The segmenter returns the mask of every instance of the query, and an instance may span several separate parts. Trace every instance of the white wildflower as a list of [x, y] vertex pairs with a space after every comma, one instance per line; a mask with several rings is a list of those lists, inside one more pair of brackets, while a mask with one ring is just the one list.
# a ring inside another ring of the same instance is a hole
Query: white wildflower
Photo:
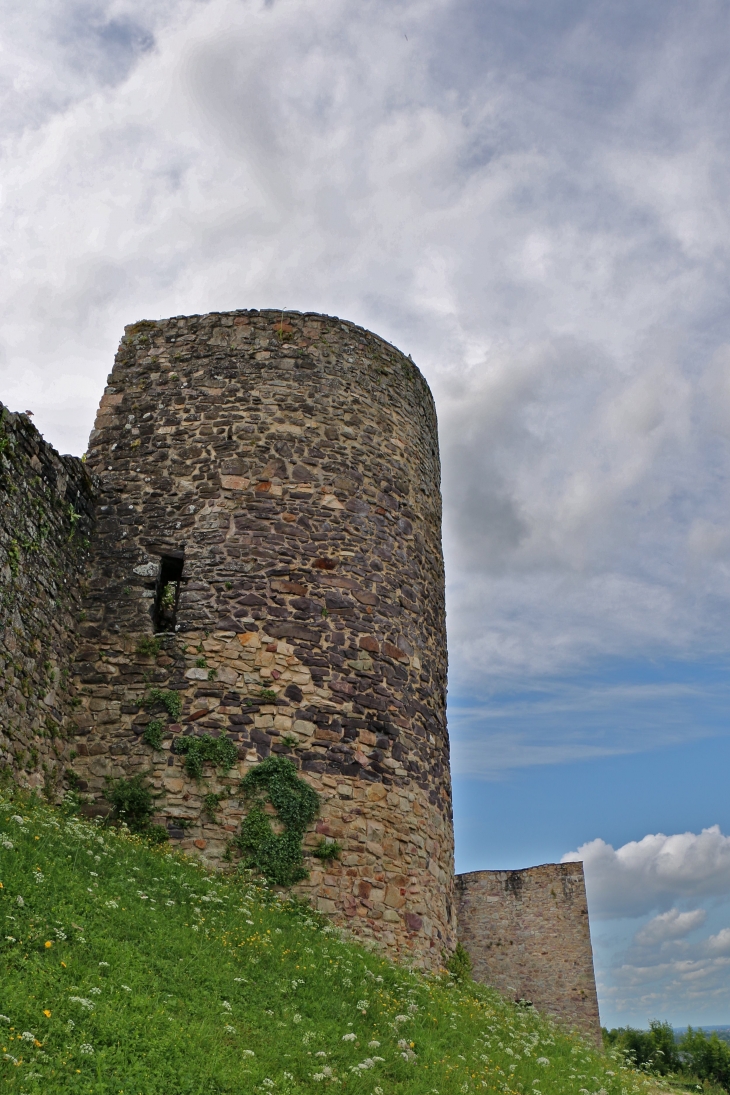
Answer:
[[24, 1031], [20, 1036], [22, 1040], [30, 1042], [35, 1042], [36, 1038], [34, 1034], [28, 1031]]
[[251, 1050], [247, 1049], [242, 1051], [242, 1055], [246, 1057], [253, 1057], [255, 1056], [255, 1052]]
[[400, 1014], [394, 1017], [394, 1022], [399, 1023], [408, 1021], [409, 1016]]
[[13, 850], [14, 846], [12, 842], [7, 839], [3, 839], [2, 844], [3, 848], [7, 850]]
[[94, 877], [99, 877], [97, 872], [91, 871], [90, 870], [90, 875]]
[[342, 1036], [342, 1041], [356, 1041], [356, 1035], [354, 1032], [350, 1032]]
[[7, 1060], [11, 1061], [14, 1065], [18, 1066], [18, 1061], [15, 1057], [8, 1053], [4, 1053], [4, 1059]]
[[38, 884], [45, 882], [45, 877], [41, 871], [37, 871], [34, 875], [35, 882]]
[[227, 1001], [225, 1000], [221, 1002], [221, 1004], [222, 1008], [228, 1012], [232, 1012], [232, 1005]]
[[91, 1000], [84, 998], [76, 996], [69, 997], [70, 1002], [74, 1002], [80, 1004], [84, 1009], [89, 1010], [93, 1010], [95, 1006]]
[[13, 943], [16, 941], [15, 937], [8, 935], [5, 938], [7, 942]]
[[292, 1019], [293, 1023], [297, 1024], [301, 1022], [302, 1021], [302, 1017], [300, 1013], [295, 1013], [292, 1017]]
[[13, 815], [10, 819], [20, 825], [24, 825], [24, 820], [21, 816], [17, 815]]
[[102, 991], [100, 988], [96, 987], [92, 987], [89, 991], [91, 996], [92, 995], [100, 995]]
[[549, 1066], [550, 1062], [548, 1058], [544, 1057], [540, 1057], [536, 1059], [536, 1064], [543, 1066]]
[[319, 1051], [314, 1054], [315, 1057], [327, 1058], [327, 1053], [324, 1051]]
[[79, 1047], [79, 1052], [83, 1055], [93, 1055], [94, 1051], [93, 1046], [87, 1043], [82, 1043]]
[[10, 1018], [4, 1015], [0, 1014], [0, 1020], [9, 1024], [11, 1022]]
[[275, 1081], [267, 1077], [262, 1082], [262, 1086], [270, 1089], [271, 1088], [275, 1087]]
[[379, 1048], [381, 1044], [380, 1041], [376, 1040], [371, 1040], [368, 1044], [369, 1049], [370, 1048]]
[[16, 905], [20, 907], [24, 907], [25, 902], [22, 896], [18, 895], [15, 901]]
[[109, 967], [109, 963], [104, 961], [102, 961], [98, 963], [99, 967], [103, 967], [107, 968]]
[[132, 992], [131, 987], [130, 987], [126, 985], [122, 984], [121, 987], [124, 991], [128, 992]]
[[109, 900], [104, 903], [106, 908], [116, 909], [119, 907], [117, 901], [113, 900]]
[[236, 1032], [236, 1028], [229, 1024], [226, 1024], [223, 1029], [227, 1033], [231, 1034], [235, 1034]]
[[71, 1031], [75, 1028], [75, 1024], [73, 1020], [69, 1019], [66, 1024], [66, 1030]]
[[375, 1067], [376, 1062], [382, 1062], [385, 1060], [380, 1057], [375, 1057], [373, 1058], [367, 1058], [362, 1062], [357, 1065], [352, 1067], [351, 1071], [355, 1072], [358, 1071], [364, 1071], [369, 1069]]
[[374, 1090], [373, 1095], [383, 1095], [383, 1089], [377, 1086]]

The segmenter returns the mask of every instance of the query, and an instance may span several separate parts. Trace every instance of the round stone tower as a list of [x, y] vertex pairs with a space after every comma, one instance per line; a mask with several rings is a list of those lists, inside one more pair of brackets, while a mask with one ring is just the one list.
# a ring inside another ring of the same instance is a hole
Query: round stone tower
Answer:
[[[77, 710], [77, 784], [102, 802], [107, 779], [145, 773], [155, 790], [157, 817], [175, 840], [213, 862], [221, 860], [247, 809], [237, 793], [241, 775], [271, 753], [289, 756], [321, 797], [321, 813], [304, 840], [309, 877], [295, 888], [339, 923], [433, 969], [455, 942], [451, 795], [445, 710], [446, 648], [437, 425], [431, 392], [413, 362], [377, 336], [339, 318], [277, 311], [239, 311], [134, 324], [126, 328], [90, 439], [87, 467], [100, 481], [89, 585], [76, 666], [82, 704]], [[182, 735], [225, 737], [236, 746], [238, 761], [227, 773], [207, 764], [201, 780], [189, 777], [175, 742]], [[324, 839], [341, 845], [339, 857], [323, 861], [310, 854]], [[155, 721], [155, 700], [166, 709]]]

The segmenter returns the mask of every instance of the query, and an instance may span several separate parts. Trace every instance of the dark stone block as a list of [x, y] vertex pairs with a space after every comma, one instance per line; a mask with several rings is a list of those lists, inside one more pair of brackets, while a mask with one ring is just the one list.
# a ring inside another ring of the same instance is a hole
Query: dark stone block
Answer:
[[269, 624], [265, 630], [275, 638], [282, 639], [294, 638], [302, 641], [306, 641], [319, 644], [321, 637], [320, 633], [295, 623], [286, 622], [282, 623]]

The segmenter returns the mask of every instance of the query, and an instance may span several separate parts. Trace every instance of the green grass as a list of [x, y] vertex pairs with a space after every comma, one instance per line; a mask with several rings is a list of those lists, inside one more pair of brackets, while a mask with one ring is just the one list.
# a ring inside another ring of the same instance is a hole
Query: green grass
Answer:
[[221, 1093], [275, 1093], [345, 1092], [352, 1095], [458, 1095], [470, 1092], [630, 1095], [645, 1090], [646, 1081], [537, 1016], [472, 983], [457, 985], [449, 975], [429, 978], [394, 965], [343, 938], [326, 920], [240, 877], [209, 874], [195, 862], [143, 842], [143, 838], [82, 821], [70, 814], [19, 796], [0, 800], [0, 1091], [30, 1095], [217, 1095]]

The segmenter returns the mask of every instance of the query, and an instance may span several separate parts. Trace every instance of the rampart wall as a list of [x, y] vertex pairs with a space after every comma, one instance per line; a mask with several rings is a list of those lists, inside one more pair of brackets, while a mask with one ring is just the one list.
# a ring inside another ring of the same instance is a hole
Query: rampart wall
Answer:
[[517, 871], [477, 871], [456, 876], [459, 940], [471, 957], [475, 980], [491, 985], [515, 1001], [523, 1000], [554, 1017], [564, 1025], [587, 1034], [601, 1044], [601, 1036], [585, 887], [582, 864], [574, 862], [565, 864], [548, 864]]
[[81, 610], [81, 580], [87, 561], [93, 502], [93, 485], [81, 459], [60, 455], [44, 441], [26, 414], [12, 414], [0, 403], [0, 772], [10, 773], [19, 785], [42, 788], [52, 798], [69, 758], [68, 736], [73, 732], [74, 703], [78, 703], [70, 680], [76, 628]]

